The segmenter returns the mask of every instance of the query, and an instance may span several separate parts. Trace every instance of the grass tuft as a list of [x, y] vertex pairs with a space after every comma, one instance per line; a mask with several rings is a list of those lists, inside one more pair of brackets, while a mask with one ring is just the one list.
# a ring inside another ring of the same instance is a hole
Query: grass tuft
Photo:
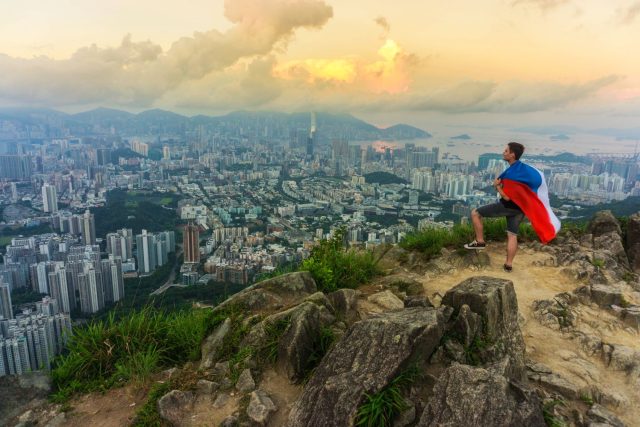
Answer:
[[410, 407], [402, 395], [402, 389], [408, 387], [418, 379], [419, 375], [419, 370], [414, 364], [405, 370], [380, 391], [374, 395], [365, 394], [365, 403], [359, 407], [356, 417], [356, 426], [369, 427], [384, 427], [391, 426], [395, 417], [403, 411]]
[[148, 307], [143, 310], [131, 313], [117, 320], [112, 312], [106, 320], [90, 322], [85, 328], [76, 328], [67, 346], [67, 352], [55, 359], [51, 375], [54, 389], [52, 400], [64, 403], [73, 393], [107, 389], [132, 380], [142, 383], [153, 373], [163, 368], [177, 365], [200, 357], [200, 345], [208, 329], [212, 312], [208, 310], [191, 310], [184, 312], [167, 313]]
[[355, 288], [362, 284], [367, 282], [373, 277], [379, 274], [379, 270], [376, 259], [371, 251], [361, 251], [343, 248], [346, 232], [345, 228], [336, 231], [331, 239], [321, 241], [313, 249], [308, 259], [304, 260], [300, 268], [301, 271], [309, 271], [315, 280], [319, 289], [327, 294], [341, 288]]

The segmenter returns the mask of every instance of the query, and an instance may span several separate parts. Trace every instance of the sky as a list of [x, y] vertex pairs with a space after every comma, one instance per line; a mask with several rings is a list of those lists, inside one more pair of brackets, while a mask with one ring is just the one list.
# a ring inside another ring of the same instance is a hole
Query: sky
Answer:
[[350, 112], [384, 126], [398, 121], [497, 126], [518, 125], [562, 125], [625, 128], [637, 126], [640, 109], [640, 0], [392, 0], [136, 0], [24, 0], [0, 2], [0, 107], [44, 107], [73, 112], [101, 106], [136, 111], [157, 107], [188, 114], [219, 114], [234, 110], [317, 111]]

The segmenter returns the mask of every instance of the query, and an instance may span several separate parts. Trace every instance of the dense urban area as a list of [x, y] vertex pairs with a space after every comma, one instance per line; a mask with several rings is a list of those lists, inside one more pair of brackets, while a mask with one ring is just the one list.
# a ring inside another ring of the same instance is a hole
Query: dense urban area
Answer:
[[[343, 228], [349, 246], [371, 248], [384, 243], [397, 243], [413, 230], [467, 222], [472, 208], [497, 200], [490, 183], [507, 167], [499, 151], [482, 154], [474, 161], [464, 161], [458, 156], [469, 136], [450, 140], [443, 151], [441, 145], [416, 143], [430, 138], [429, 133], [403, 124], [382, 130], [347, 115], [238, 113], [216, 118], [201, 116], [189, 118], [156, 109], [136, 115], [115, 110], [100, 109], [74, 115], [45, 111], [27, 111], [0, 115], [0, 377], [50, 367], [53, 356], [62, 352], [73, 327], [114, 312], [123, 313], [148, 305], [172, 309], [196, 302], [213, 304], [259, 279], [301, 263], [317, 243]], [[579, 220], [606, 206], [621, 214], [629, 214], [639, 207], [638, 155], [577, 155], [566, 153], [549, 156], [525, 156], [525, 160], [544, 172], [552, 197], [551, 203], [561, 218]], [[396, 141], [391, 147], [375, 142]]]

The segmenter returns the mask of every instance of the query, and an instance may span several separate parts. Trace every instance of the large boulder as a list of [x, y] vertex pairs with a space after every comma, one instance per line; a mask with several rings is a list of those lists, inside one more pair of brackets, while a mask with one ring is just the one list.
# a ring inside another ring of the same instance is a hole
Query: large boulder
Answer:
[[587, 226], [587, 233], [591, 233], [594, 238], [613, 232], [621, 236], [621, 228], [618, 221], [610, 210], [603, 210], [605, 211], [600, 211], [595, 214]]
[[259, 282], [239, 292], [217, 306], [214, 310], [217, 312], [232, 306], [241, 306], [248, 310], [256, 310], [281, 307], [286, 304], [298, 303], [313, 293], [317, 292], [317, 287], [313, 278], [309, 272], [294, 272]]
[[353, 426], [355, 416], [358, 408], [366, 394], [375, 394], [387, 385], [411, 362], [425, 363], [439, 343], [450, 315], [450, 309], [444, 308], [439, 309], [418, 307], [395, 312], [390, 312], [355, 323], [323, 359], [292, 408], [288, 420], [287, 426]]
[[307, 361], [314, 350], [314, 346], [320, 335], [322, 327], [327, 326], [328, 320], [323, 321], [324, 317], [330, 320], [327, 316], [322, 316], [321, 311], [327, 308], [309, 302], [305, 302], [296, 307], [291, 313], [289, 325], [284, 332], [279, 340], [278, 346], [277, 367], [290, 381], [297, 382], [303, 380], [306, 372]]
[[428, 402], [417, 425], [419, 427], [452, 426], [487, 427], [517, 426], [540, 427], [546, 426], [542, 412], [542, 406], [536, 394], [532, 391], [518, 384], [491, 370], [464, 365], [454, 364], [445, 371], [439, 378], [433, 389], [432, 396]]
[[253, 426], [266, 426], [273, 413], [278, 409], [270, 397], [262, 390], [256, 390], [251, 393], [249, 402], [246, 413]]
[[186, 392], [178, 390], [173, 390], [168, 393], [158, 400], [157, 406], [160, 417], [170, 425], [175, 426], [180, 426], [185, 424], [185, 418], [190, 413], [193, 408], [195, 400], [195, 395], [191, 392]]
[[628, 220], [627, 229], [626, 241], [628, 260], [629, 258], [630, 267], [635, 273], [640, 273], [640, 212], [630, 216]]
[[212, 367], [216, 361], [223, 344], [224, 339], [231, 329], [231, 319], [227, 318], [224, 322], [215, 329], [203, 342], [201, 348], [201, 362], [200, 367], [204, 369], [208, 369]]
[[[473, 353], [474, 360], [485, 365], [489, 365], [499, 362], [507, 356], [510, 361], [510, 371], [506, 375], [526, 382], [525, 353], [525, 345], [518, 322], [518, 305], [513, 283], [508, 280], [484, 276], [479, 276], [467, 279], [448, 291], [443, 298], [442, 304], [453, 308], [456, 314], [464, 313], [464, 321], [457, 322], [462, 330], [470, 327], [469, 320], [473, 319], [467, 309], [479, 316], [482, 324], [479, 328], [472, 328], [468, 331], [479, 329], [478, 334], [472, 339], [465, 336], [466, 344], [472, 341], [473, 347], [466, 350]], [[468, 309], [462, 307], [466, 305]]]

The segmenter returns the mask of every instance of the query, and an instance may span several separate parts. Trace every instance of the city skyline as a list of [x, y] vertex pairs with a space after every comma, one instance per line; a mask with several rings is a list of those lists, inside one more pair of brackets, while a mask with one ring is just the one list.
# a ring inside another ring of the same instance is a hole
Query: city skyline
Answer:
[[296, 111], [307, 110], [349, 111], [383, 126], [400, 121], [418, 125], [432, 121], [452, 125], [463, 123], [501, 127], [514, 122], [519, 125], [564, 124], [630, 128], [640, 107], [640, 62], [627, 54], [640, 29], [639, 3], [620, 1], [613, 3], [536, 0], [496, 1], [481, 5], [466, 1], [454, 6], [443, 2], [420, 5], [380, 1], [373, 4], [356, 1], [347, 4], [328, 1], [258, 0], [197, 1], [188, 8], [170, 0], [159, 4], [114, 2], [107, 5], [83, 4], [70, 0], [67, 9], [55, 4], [4, 5], [0, 28], [0, 69], [7, 78], [0, 85], [0, 107], [37, 106], [76, 111], [102, 106], [138, 111], [155, 106], [187, 114], [228, 112], [235, 109]]

